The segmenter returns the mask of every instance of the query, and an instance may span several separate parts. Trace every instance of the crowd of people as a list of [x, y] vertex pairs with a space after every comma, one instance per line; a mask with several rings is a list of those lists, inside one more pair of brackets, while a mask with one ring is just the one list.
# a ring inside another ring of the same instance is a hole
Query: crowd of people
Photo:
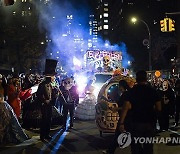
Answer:
[[[178, 125], [180, 113], [180, 79], [172, 80], [169, 81], [165, 79], [160, 78], [154, 82], [154, 80], [148, 81], [147, 77], [147, 73], [144, 71], [140, 71], [136, 73], [136, 84], [131, 89], [125, 80], [119, 80], [119, 91], [120, 95], [118, 101], [118, 108], [112, 108], [113, 113], [118, 111], [120, 116], [115, 133], [114, 137], [111, 143], [106, 151], [103, 151], [103, 153], [114, 154], [115, 151], [118, 145], [118, 141], [117, 140], [120, 134], [124, 132], [130, 132], [132, 141], [131, 144], [131, 154], [153, 154], [153, 144], [146, 144], [135, 143], [134, 137], [152, 137], [156, 135], [156, 133], [166, 131], [170, 128], [169, 123], [170, 118], [174, 119], [174, 126], [172, 127], [177, 127]], [[173, 80], [175, 82], [169, 82]]]
[[[0, 75], [0, 100], [1, 104], [0, 113], [0, 143], [12, 142], [16, 140], [20, 142], [25, 141], [22, 139], [28, 139], [27, 135], [23, 131], [22, 127], [28, 129], [31, 127], [40, 127], [40, 139], [43, 141], [51, 138], [49, 134], [51, 126], [51, 121], [53, 117], [53, 110], [60, 118], [58, 124], [62, 124], [64, 129], [68, 128], [67, 122], [68, 112], [70, 113], [70, 128], [73, 128], [74, 112], [75, 106], [77, 106], [79, 102], [79, 97], [75, 83], [73, 77], [67, 77], [60, 81], [59, 78], [52, 74], [43, 76], [36, 75], [30, 74], [31, 75], [11, 76]], [[14, 137], [21, 136], [17, 139], [13, 139], [8, 136], [10, 133], [14, 134]], [[32, 87], [38, 87], [34, 92]], [[18, 129], [6, 129], [9, 128], [13, 128], [12, 125]]]
[[[28, 137], [23, 130], [22, 127], [27, 128], [32, 126], [26, 126], [26, 123], [30, 124], [27, 120], [28, 111], [34, 109], [31, 104], [32, 101], [36, 103], [35, 108], [39, 110], [39, 114], [40, 139], [43, 141], [47, 139], [51, 139], [50, 132], [51, 124], [51, 120], [53, 117], [53, 112], [52, 108], [55, 107], [58, 111], [59, 115], [61, 115], [63, 129], [70, 129], [73, 127], [74, 119], [74, 114], [79, 112], [79, 116], [82, 112], [82, 104], [87, 110], [91, 105], [93, 109], [92, 119], [94, 119], [95, 113], [95, 99], [92, 93], [94, 87], [92, 86], [93, 80], [89, 82], [86, 88], [86, 94], [89, 94], [80, 106], [79, 101], [79, 96], [74, 78], [72, 77], [68, 77], [61, 79], [53, 74], [47, 74], [44, 76], [36, 75], [6, 76], [0, 74], [0, 143], [13, 142], [22, 142], [28, 139]], [[180, 113], [180, 79], [172, 80], [161, 79], [155, 82], [153, 79], [150, 83], [147, 80], [147, 75], [145, 71], [141, 71], [136, 73], [136, 80], [137, 84], [132, 88], [129, 87], [125, 80], [120, 80], [119, 85], [119, 93], [120, 94], [118, 101], [118, 108], [112, 110], [119, 113], [120, 116], [114, 138], [107, 151], [107, 153], [114, 153], [117, 145], [117, 138], [124, 130], [131, 132], [131, 136], [153, 136], [156, 128], [157, 130], [156, 124], [159, 123], [159, 131], [167, 131], [169, 128], [169, 119], [174, 117], [174, 126], [177, 127], [178, 125]], [[141, 145], [131, 143], [132, 154], [140, 154], [143, 150], [153, 154], [153, 146], [151, 145], [141, 147]], [[32, 95], [32, 87], [38, 85], [37, 91]], [[68, 125], [68, 113], [70, 113], [69, 127]], [[87, 102], [90, 100], [94, 100], [89, 103]], [[77, 106], [77, 111], [74, 110]], [[36, 119], [38, 116], [35, 115]]]

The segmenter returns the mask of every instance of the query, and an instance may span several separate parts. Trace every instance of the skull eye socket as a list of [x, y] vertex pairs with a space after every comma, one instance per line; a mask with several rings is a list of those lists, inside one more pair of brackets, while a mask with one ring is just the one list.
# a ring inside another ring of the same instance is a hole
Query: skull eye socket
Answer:
[[109, 59], [105, 59], [102, 61], [106, 62], [109, 62]]
[[63, 83], [65, 84], [70, 84], [70, 81], [66, 82]]

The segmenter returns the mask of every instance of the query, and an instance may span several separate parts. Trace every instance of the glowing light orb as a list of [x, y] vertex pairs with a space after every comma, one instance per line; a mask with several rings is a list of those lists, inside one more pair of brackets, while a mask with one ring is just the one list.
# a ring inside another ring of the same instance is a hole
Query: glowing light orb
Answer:
[[160, 77], [161, 76], [161, 72], [159, 71], [155, 71], [155, 75], [156, 77]]

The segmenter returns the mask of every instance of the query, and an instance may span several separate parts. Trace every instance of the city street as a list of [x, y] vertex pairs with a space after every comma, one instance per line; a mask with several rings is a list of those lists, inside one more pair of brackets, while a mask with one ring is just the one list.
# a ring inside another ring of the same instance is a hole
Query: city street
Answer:
[[[118, 145], [114, 154], [131, 154], [131, 148], [133, 154], [150, 154], [154, 150], [153, 154], [180, 154], [180, 0], [147, 0], [141, 1], [135, 0], [21, 0], [0, 0], [0, 154], [94, 154], [104, 154], [110, 151], [111, 147], [116, 144], [113, 139], [118, 137]], [[118, 136], [118, 129], [115, 133], [117, 125], [121, 134]], [[157, 119], [156, 132], [154, 131], [155, 125]], [[65, 128], [68, 122], [70, 128]]]
[[[103, 134], [103, 137], [100, 137], [99, 132], [94, 122], [95, 121], [76, 121], [73, 129], [68, 131], [61, 131], [63, 130], [58, 127], [51, 129], [51, 134], [53, 138], [50, 142], [42, 143], [39, 138], [38, 130], [28, 131], [25, 132], [31, 137], [31, 139], [21, 144], [17, 145], [11, 145], [1, 146], [0, 149], [0, 153], [3, 154], [26, 154], [47, 153], [51, 153], [68, 154], [72, 153], [79, 154], [102, 154], [102, 151], [106, 149], [108, 146], [112, 137], [113, 137], [113, 134]], [[155, 144], [154, 147], [154, 154], [179, 154], [180, 149], [180, 145], [173, 145], [169, 143], [167, 144]], [[159, 134], [160, 136], [165, 137], [180, 136], [180, 126], [179, 128], [173, 131], [163, 132]], [[117, 148], [115, 154], [130, 154], [130, 147], [128, 147], [124, 149]]]

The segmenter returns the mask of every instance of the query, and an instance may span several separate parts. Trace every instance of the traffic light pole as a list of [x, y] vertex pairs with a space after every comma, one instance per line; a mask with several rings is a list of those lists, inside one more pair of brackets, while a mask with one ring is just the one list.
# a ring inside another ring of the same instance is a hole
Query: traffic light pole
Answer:
[[143, 20], [141, 19], [139, 20], [145, 24], [148, 31], [148, 35], [149, 43], [147, 46], [148, 51], [149, 55], [149, 71], [152, 71], [152, 63], [151, 58], [152, 60], [151, 55], [151, 35], [150, 30], [148, 24]]
[[180, 12], [171, 12], [169, 13], [164, 13], [167, 15], [178, 15], [179, 14], [180, 16]]

